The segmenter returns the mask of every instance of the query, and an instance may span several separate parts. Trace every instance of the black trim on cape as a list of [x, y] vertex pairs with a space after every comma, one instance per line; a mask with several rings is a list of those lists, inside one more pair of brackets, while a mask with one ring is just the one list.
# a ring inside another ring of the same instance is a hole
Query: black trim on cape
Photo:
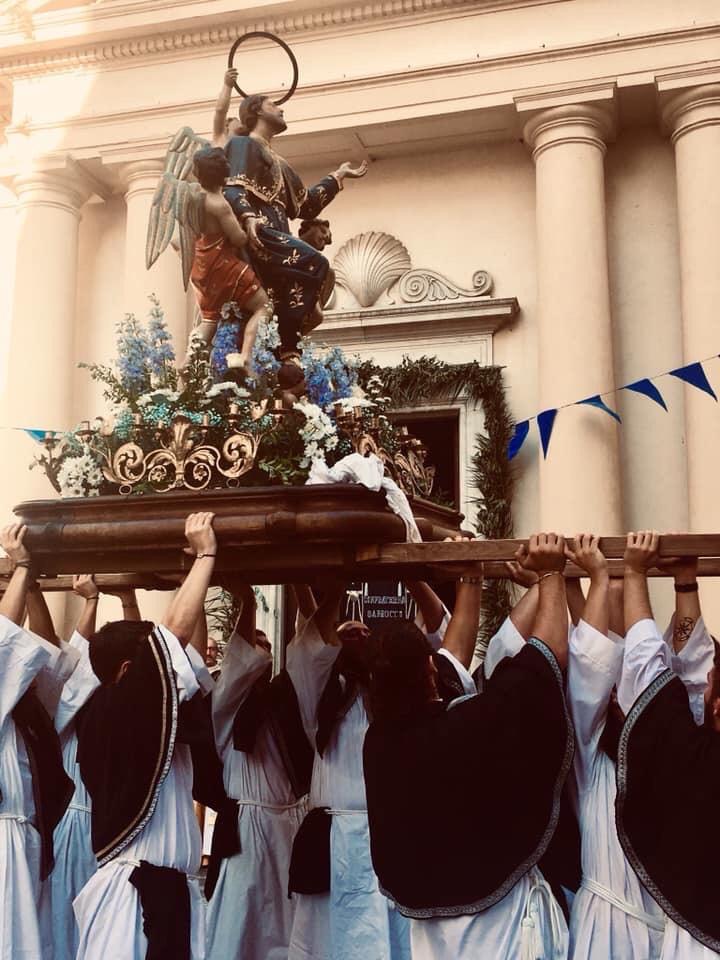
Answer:
[[644, 690], [628, 713], [620, 738], [616, 768], [616, 830], [626, 857], [642, 883], [665, 913], [701, 944], [720, 954], [720, 875], [717, 871], [718, 844], [711, 829], [720, 807], [720, 733], [695, 725], [684, 684], [669, 670], [665, 670]]
[[12, 718], [25, 745], [31, 772], [33, 797], [35, 808], [35, 818], [41, 839], [41, 854], [40, 879], [45, 882], [54, 866], [53, 833], [65, 813], [74, 793], [75, 785], [64, 769], [61, 744], [54, 723], [31, 687], [19, 700], [12, 712]]
[[296, 800], [309, 793], [314, 759], [314, 751], [304, 729], [296, 692], [287, 670], [283, 670], [268, 683], [261, 677], [253, 685], [248, 695], [236, 712], [233, 723], [233, 746], [235, 750], [252, 755], [261, 726], [267, 723], [279, 751], [285, 772]]
[[[574, 734], [564, 697], [562, 673], [554, 655], [544, 643], [533, 638], [517, 655], [500, 666], [487, 693], [461, 701], [446, 712], [440, 704], [430, 705], [418, 728], [399, 732], [393, 751], [383, 755], [396, 732], [380, 724], [372, 724], [365, 741], [364, 756], [372, 857], [381, 892], [395, 903], [400, 913], [411, 918], [452, 917], [479, 913], [498, 903], [545, 854], [559, 819], [561, 793], [573, 760]], [[434, 769], [434, 757], [428, 754], [426, 769], [421, 762], [434, 736], [435, 723], [448, 723], [448, 728], [435, 745], [445, 758], [447, 770]], [[496, 726], [493, 720], [508, 721], [508, 716], [496, 715], [499, 706], [512, 695], [519, 699], [515, 729]], [[443, 821], [443, 797], [459, 798], [465, 809]], [[487, 777], [512, 777], [501, 794], [493, 792], [493, 782], [482, 779], [487, 770]], [[394, 769], [399, 755], [412, 765], [417, 753], [416, 777], [407, 777], [409, 769]], [[467, 734], [465, 744], [456, 735], [479, 723], [487, 727]], [[473, 737], [478, 750], [473, 758], [467, 755], [467, 736]], [[491, 848], [494, 843], [507, 862], [496, 866]], [[477, 823], [494, 814], [498, 819], [483, 832]], [[514, 763], [515, 751], [524, 745], [527, 755]], [[536, 777], [548, 777], [539, 796]], [[517, 824], [521, 822], [526, 836], [518, 841]], [[467, 759], [476, 764], [476, 773], [467, 772]], [[551, 756], [541, 755], [540, 747], [549, 747]], [[391, 796], [394, 785], [400, 786], [399, 796]], [[521, 790], [521, 778], [528, 777], [525, 791]], [[526, 770], [527, 761], [537, 769]]]
[[143, 643], [124, 677], [117, 683], [103, 685], [90, 697], [78, 730], [78, 760], [82, 777], [92, 801], [92, 843], [99, 867], [117, 857], [144, 828], [154, 813], [160, 788], [170, 768], [174, 751], [178, 719], [178, 693], [169, 649], [159, 630], [155, 629]]

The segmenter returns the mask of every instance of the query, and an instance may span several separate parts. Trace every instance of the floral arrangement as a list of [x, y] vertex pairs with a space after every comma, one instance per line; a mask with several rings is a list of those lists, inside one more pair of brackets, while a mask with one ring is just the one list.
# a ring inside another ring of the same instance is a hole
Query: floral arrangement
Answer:
[[[195, 490], [210, 486], [265, 485], [272, 483], [304, 484], [314, 458], [322, 457], [330, 465], [353, 450], [352, 435], [372, 429], [392, 456], [400, 446], [395, 431], [385, 412], [386, 402], [379, 381], [361, 389], [358, 382], [359, 360], [348, 358], [338, 347], [324, 348], [307, 339], [302, 345], [302, 361], [308, 394], [291, 406], [283, 402], [277, 380], [279, 365], [275, 351], [279, 341], [275, 320], [261, 324], [253, 351], [251, 376], [241, 385], [230, 379], [225, 356], [236, 348], [241, 322], [234, 304], [226, 304], [210, 356], [200, 341], [194, 342], [181, 379], [177, 372], [172, 341], [159, 304], [154, 298], [145, 323], [128, 314], [116, 327], [117, 355], [111, 364], [80, 364], [101, 384], [109, 409], [105, 415], [83, 423], [62, 438], [46, 437], [47, 454], [37, 459], [62, 497], [87, 497], [102, 494], [155, 492], [185, 486]], [[185, 453], [192, 448], [198, 452], [185, 460]]]

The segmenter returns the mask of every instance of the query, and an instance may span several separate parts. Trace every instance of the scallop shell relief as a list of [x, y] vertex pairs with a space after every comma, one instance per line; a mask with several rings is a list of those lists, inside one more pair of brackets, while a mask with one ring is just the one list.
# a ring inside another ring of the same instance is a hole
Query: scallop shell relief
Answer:
[[369, 232], [357, 235], [345, 243], [339, 250], [333, 262], [337, 283], [349, 290], [362, 307], [372, 307], [386, 290], [411, 268], [411, 261], [407, 250], [400, 241], [391, 235], [381, 232]]

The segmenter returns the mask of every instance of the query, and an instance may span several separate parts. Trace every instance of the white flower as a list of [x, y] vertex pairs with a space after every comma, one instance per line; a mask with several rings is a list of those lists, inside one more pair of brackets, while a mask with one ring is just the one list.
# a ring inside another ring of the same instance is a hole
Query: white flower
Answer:
[[366, 408], [375, 407], [376, 403], [367, 399], [363, 393], [361, 393], [338, 399], [327, 406], [330, 411], [337, 404], [341, 405], [344, 410], [350, 410], [356, 408]]
[[300, 433], [304, 443], [304, 454], [300, 465], [306, 468], [313, 459], [323, 457], [324, 453], [335, 448], [339, 441], [336, 430], [336, 426], [318, 405], [305, 401], [297, 401], [293, 408], [305, 416], [305, 423], [301, 429]]
[[61, 496], [66, 498], [98, 495], [103, 478], [99, 463], [86, 447], [84, 454], [77, 456], [69, 456], [64, 459], [58, 472], [57, 479], [61, 489]]
[[138, 406], [144, 406], [157, 402], [161, 399], [165, 399], [169, 401], [174, 401], [179, 399], [179, 392], [168, 388], [158, 388], [140, 396], [137, 401]]
[[226, 394], [232, 394], [238, 398], [248, 398], [250, 394], [248, 390], [231, 381], [227, 381], [215, 384], [206, 391], [205, 398], [212, 398]]

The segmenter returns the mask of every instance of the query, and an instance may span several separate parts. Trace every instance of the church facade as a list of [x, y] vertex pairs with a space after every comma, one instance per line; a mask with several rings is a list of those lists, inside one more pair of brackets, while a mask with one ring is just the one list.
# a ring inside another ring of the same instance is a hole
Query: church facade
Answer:
[[[368, 177], [348, 183], [326, 212], [334, 242], [326, 252], [344, 278], [317, 338], [386, 364], [423, 356], [502, 365], [511, 412], [519, 421], [559, 407], [547, 458], [543, 458], [535, 422], [515, 462], [514, 523], [519, 536], [539, 528], [612, 534], [643, 527], [708, 532], [720, 529], [720, 502], [716, 496], [720, 407], [710, 396], [668, 376], [656, 381], [668, 408], [619, 387], [701, 360], [710, 383], [720, 388], [720, 336], [715, 316], [720, 294], [720, 17], [714, 0], [671, 2], [604, 0], [380, 0], [358, 3], [119, 0], [6, 0], [0, 7], [0, 403], [3, 451], [2, 508], [52, 493], [41, 471], [27, 472], [34, 442], [14, 427], [61, 430], [104, 411], [99, 389], [76, 364], [107, 361], [113, 355], [114, 325], [127, 311], [145, 315], [149, 293], [158, 295], [180, 354], [194, 315], [194, 300], [183, 291], [178, 257], [171, 248], [146, 272], [145, 237], [149, 209], [168, 141], [181, 125], [208, 136], [230, 46], [243, 31], [267, 29], [291, 43], [300, 65], [300, 88], [284, 109], [289, 128], [276, 145], [310, 185], [345, 160], [370, 162]], [[475, 492], [467, 464], [483, 414], [461, 400], [449, 408], [438, 402], [431, 414], [455, 424], [459, 503], [471, 517]], [[290, 80], [287, 61], [268, 45], [242, 47], [235, 62], [246, 90], [276, 93]], [[597, 395], [621, 415], [622, 425], [598, 408], [574, 402]]]

